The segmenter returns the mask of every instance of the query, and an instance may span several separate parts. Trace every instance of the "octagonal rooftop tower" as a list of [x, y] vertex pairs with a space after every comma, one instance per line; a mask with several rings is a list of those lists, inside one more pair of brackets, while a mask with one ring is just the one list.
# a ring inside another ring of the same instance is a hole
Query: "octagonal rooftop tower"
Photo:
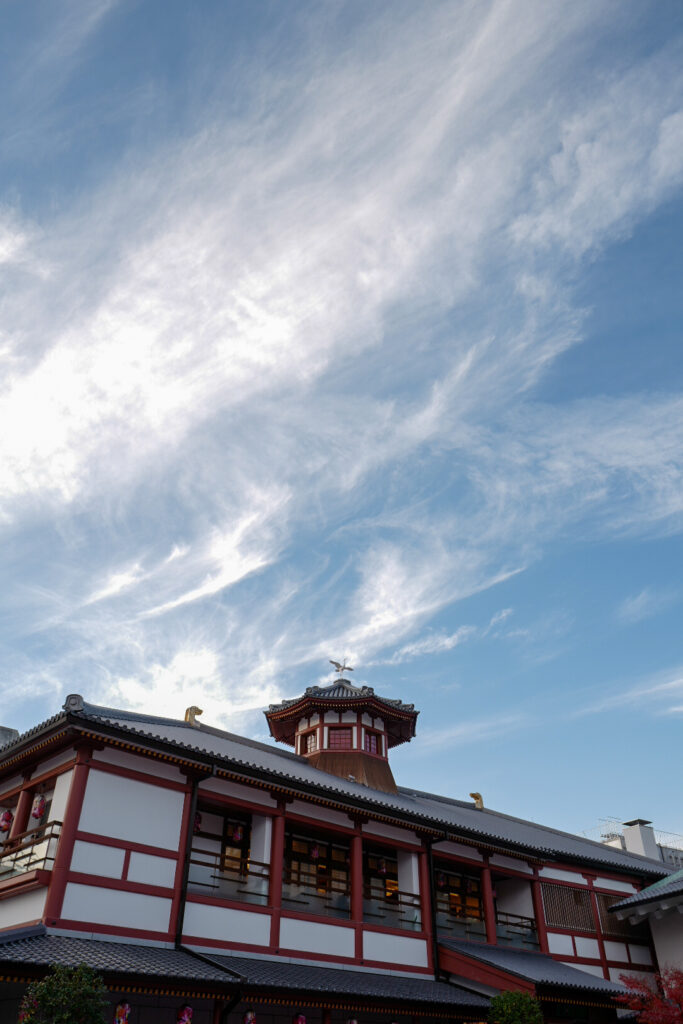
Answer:
[[294, 747], [296, 753], [306, 757], [311, 764], [323, 771], [387, 792], [396, 792], [397, 788], [388, 760], [388, 749], [410, 740], [414, 736], [418, 712], [412, 704], [376, 695], [372, 686], [356, 687], [343, 677], [329, 685], [308, 687], [302, 696], [271, 705], [265, 713], [273, 738]]

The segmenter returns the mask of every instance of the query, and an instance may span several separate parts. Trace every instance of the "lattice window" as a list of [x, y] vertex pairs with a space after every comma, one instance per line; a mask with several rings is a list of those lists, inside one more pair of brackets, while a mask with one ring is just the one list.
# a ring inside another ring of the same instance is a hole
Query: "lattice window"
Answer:
[[303, 736], [305, 753], [310, 753], [317, 750], [317, 736], [316, 731], [311, 731]]
[[546, 922], [549, 926], [587, 932], [595, 932], [595, 926], [589, 892], [560, 885], [542, 883], [542, 891]]
[[380, 738], [378, 734], [374, 732], [366, 731], [365, 736], [365, 750], [372, 754], [378, 754], [380, 751]]
[[329, 733], [329, 749], [336, 750], [348, 750], [352, 748], [351, 739], [351, 728], [330, 728]]
[[636, 940], [649, 938], [649, 927], [645, 921], [634, 925], [629, 924], [628, 919], [620, 920], [613, 914], [609, 913], [608, 908], [624, 899], [624, 895], [609, 895], [596, 893], [602, 932], [607, 936]]

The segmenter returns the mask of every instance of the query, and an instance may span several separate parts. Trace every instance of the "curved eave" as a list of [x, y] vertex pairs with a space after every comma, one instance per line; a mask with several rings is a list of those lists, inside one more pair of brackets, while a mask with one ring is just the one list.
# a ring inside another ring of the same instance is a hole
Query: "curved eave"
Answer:
[[384, 702], [379, 698], [368, 697], [348, 698], [328, 698], [313, 696], [304, 696], [296, 703], [286, 708], [264, 712], [272, 736], [277, 740], [293, 746], [297, 726], [300, 718], [318, 712], [323, 714], [327, 711], [366, 711], [374, 717], [381, 717], [387, 729], [390, 748], [410, 740], [415, 736], [416, 721], [419, 711], [404, 711]]

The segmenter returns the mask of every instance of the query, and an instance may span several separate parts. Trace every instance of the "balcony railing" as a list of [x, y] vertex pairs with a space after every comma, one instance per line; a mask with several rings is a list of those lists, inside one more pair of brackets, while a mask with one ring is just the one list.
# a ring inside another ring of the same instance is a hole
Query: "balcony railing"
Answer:
[[363, 912], [363, 918], [366, 923], [408, 930], [420, 931], [422, 926], [419, 895], [398, 890], [387, 892], [381, 889], [365, 885], [364, 889]]
[[341, 880], [317, 878], [285, 870], [283, 879], [282, 902], [283, 908], [300, 912], [348, 919], [350, 915], [350, 895], [348, 885]]
[[486, 941], [486, 927], [483, 916], [471, 916], [459, 915], [443, 905], [437, 898], [436, 926], [438, 931], [453, 936], [479, 941]]
[[537, 950], [539, 945], [535, 922], [532, 918], [505, 912], [497, 911], [496, 916], [496, 933], [499, 944]]
[[19, 834], [0, 844], [0, 882], [12, 877], [34, 870], [52, 870], [62, 823], [54, 821]]
[[209, 852], [194, 850], [191, 855], [187, 891], [220, 898], [261, 905], [267, 905], [270, 873], [270, 865], [245, 858], [237, 858]]

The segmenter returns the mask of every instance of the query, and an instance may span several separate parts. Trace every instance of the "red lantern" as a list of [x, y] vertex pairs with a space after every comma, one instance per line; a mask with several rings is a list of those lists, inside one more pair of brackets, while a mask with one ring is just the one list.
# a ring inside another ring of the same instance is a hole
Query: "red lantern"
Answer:
[[232, 838], [235, 843], [240, 843], [243, 838], [243, 829], [242, 825], [238, 824], [233, 829], [233, 834]]
[[37, 794], [34, 799], [31, 811], [31, 817], [36, 820], [40, 821], [44, 815], [46, 806], [46, 801], [44, 796], [40, 794]]
[[243, 1016], [243, 1024], [256, 1024], [256, 1012], [252, 1009], [248, 1009]]
[[128, 1024], [131, 1011], [130, 1003], [123, 1001], [118, 1003], [115, 1010], [114, 1024]]
[[14, 816], [12, 810], [5, 810], [0, 816], [0, 833], [7, 833], [10, 831], [13, 821]]
[[193, 1017], [193, 1008], [187, 1004], [185, 1004], [178, 1009], [176, 1020], [176, 1024], [191, 1024]]
[[318, 845], [314, 844], [310, 851], [311, 857], [314, 861], [315, 860], [319, 859], [320, 855], [320, 851]]
[[306, 1024], [306, 1017], [303, 1013], [299, 1013], [294, 1015], [292, 1019], [292, 1024]]

